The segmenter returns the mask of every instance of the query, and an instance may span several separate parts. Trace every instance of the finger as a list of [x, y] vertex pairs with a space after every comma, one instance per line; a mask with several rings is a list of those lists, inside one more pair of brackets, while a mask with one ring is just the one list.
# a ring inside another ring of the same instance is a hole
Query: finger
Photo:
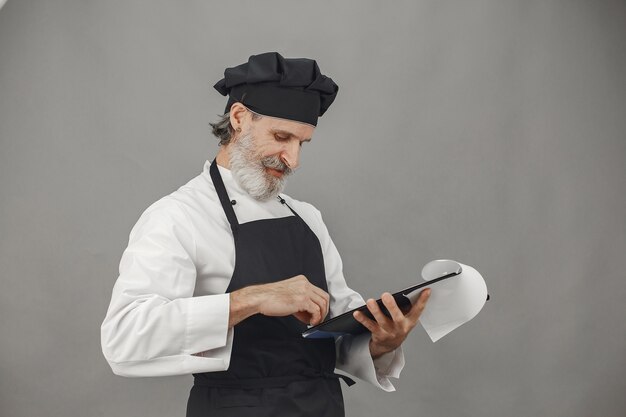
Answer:
[[305, 311], [300, 311], [293, 314], [298, 320], [305, 324], [310, 325], [312, 320], [311, 319], [312, 315], [309, 312]]
[[367, 329], [372, 333], [378, 332], [379, 328], [378, 324], [374, 321], [366, 317], [362, 312], [357, 311], [353, 313], [353, 317]]
[[320, 288], [312, 284], [311, 285], [315, 294], [316, 294], [321, 297], [324, 302], [324, 309], [328, 314], [328, 309], [330, 305], [330, 296], [327, 292]]
[[389, 320], [384, 314], [378, 305], [376, 301], [372, 299], [368, 299], [366, 303], [368, 309], [372, 314], [376, 320], [377, 323], [382, 327], [387, 327], [389, 324]]
[[389, 311], [394, 322], [399, 323], [403, 322], [406, 318], [398, 306], [393, 296], [389, 293], [383, 293], [381, 297], [383, 303], [387, 309]]
[[[307, 278], [303, 275], [299, 275], [288, 279], [300, 282], [295, 288], [300, 294], [296, 299], [297, 307], [301, 310], [309, 310], [309, 305], [307, 304], [311, 302], [319, 307], [317, 313], [318, 313], [320, 317], [319, 323], [327, 315], [328, 309], [328, 303], [325, 292], [309, 282]], [[312, 316], [315, 313], [311, 312]], [[311, 322], [316, 321], [312, 319]]]
[[421, 292], [419, 297], [416, 303], [412, 307], [410, 311], [407, 315], [413, 322], [417, 322], [419, 318], [425, 307], [427, 301], [431, 293], [431, 290], [427, 288]]
[[311, 320], [310, 324], [312, 325], [316, 325], [320, 323], [322, 318], [321, 313], [320, 306], [313, 302], [314, 301], [309, 301], [307, 304], [306, 309], [310, 314], [311, 312]]
[[322, 319], [327, 316], [328, 310], [328, 304], [327, 299], [317, 293], [313, 292], [311, 292], [309, 296], [311, 301], [315, 303], [319, 308]]
[[314, 292], [321, 297], [324, 301], [324, 307], [323, 311], [324, 313], [324, 317], [328, 314], [330, 302], [330, 297], [328, 293], [320, 288], [312, 284], [311, 285], [311, 286]]
[[310, 286], [312, 290], [318, 294], [323, 297], [328, 297], [328, 293], [319, 287], [311, 283], [310, 282]]

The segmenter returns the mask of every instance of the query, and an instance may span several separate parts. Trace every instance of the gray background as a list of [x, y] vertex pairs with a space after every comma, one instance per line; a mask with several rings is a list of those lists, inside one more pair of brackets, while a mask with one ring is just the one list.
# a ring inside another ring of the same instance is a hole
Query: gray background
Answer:
[[246, 61], [250, 54], [275, 50], [287, 57], [312, 57], [341, 87], [336, 101], [320, 122], [311, 144], [305, 144], [302, 167], [291, 180], [287, 193], [318, 206], [343, 257], [348, 283], [366, 297], [410, 284], [428, 260], [447, 257], [476, 267], [487, 280], [492, 299], [475, 319], [434, 345], [419, 326], [405, 343], [407, 363], [394, 393], [387, 394], [363, 382], [344, 391], [348, 416], [619, 416], [626, 414], [626, 268], [626, 3], [615, 1], [315, 1], [58, 1], [10, 0], [0, 12], [0, 269], [3, 278], [0, 296], [0, 415], [5, 416], [183, 416], [192, 376], [129, 379], [113, 375], [100, 352], [99, 331], [131, 227], [149, 204], [196, 176], [218, 148], [207, 127], [223, 109], [226, 100], [211, 88], [226, 68]]

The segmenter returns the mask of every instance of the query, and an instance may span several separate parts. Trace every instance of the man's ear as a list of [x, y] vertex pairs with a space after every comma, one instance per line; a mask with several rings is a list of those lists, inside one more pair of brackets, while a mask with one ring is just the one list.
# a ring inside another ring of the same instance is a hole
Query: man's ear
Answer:
[[230, 121], [231, 125], [235, 131], [239, 132], [244, 129], [244, 126], [246, 118], [247, 110], [245, 106], [239, 102], [236, 102], [231, 105], [229, 116], [230, 114]]

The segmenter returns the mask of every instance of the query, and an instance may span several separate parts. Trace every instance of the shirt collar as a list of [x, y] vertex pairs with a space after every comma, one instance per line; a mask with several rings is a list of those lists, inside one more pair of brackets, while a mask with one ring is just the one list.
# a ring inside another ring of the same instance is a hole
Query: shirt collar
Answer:
[[[232, 174], [231, 170], [217, 164], [218, 169], [223, 181], [226, 188], [229, 193], [233, 192], [237, 194], [242, 194], [249, 195], [238, 183], [234, 178]], [[203, 173], [211, 182], [210, 172], [210, 168], [212, 161], [207, 159], [204, 165]]]

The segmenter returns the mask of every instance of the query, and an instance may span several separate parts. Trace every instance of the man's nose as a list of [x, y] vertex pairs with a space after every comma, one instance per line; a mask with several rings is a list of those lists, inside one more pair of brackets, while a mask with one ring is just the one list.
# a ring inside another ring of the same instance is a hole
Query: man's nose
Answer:
[[280, 158], [291, 170], [295, 170], [299, 165], [299, 161], [300, 145], [299, 140], [295, 139], [290, 141], [286, 144], [285, 148], [281, 153]]

